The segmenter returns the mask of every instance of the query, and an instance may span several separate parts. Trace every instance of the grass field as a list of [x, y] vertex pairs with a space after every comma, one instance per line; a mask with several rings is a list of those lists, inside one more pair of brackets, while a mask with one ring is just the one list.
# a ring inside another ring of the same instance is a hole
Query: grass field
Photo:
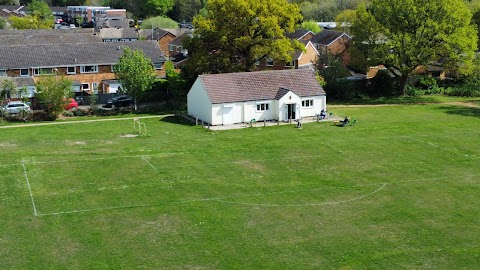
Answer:
[[358, 120], [354, 126], [335, 127], [330, 123], [307, 123], [301, 130], [286, 126], [213, 132], [193, 126], [175, 117], [143, 119], [149, 133], [145, 136], [126, 138], [121, 135], [132, 132], [132, 120], [128, 120], [0, 129], [0, 268], [5, 269], [476, 269], [480, 268], [480, 131], [480, 109], [442, 104], [416, 105], [331, 109], [339, 116], [348, 115]]

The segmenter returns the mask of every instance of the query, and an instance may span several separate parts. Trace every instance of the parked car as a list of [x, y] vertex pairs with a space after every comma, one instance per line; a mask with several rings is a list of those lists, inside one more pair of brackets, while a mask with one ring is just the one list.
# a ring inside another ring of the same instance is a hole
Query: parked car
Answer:
[[125, 107], [133, 105], [133, 98], [129, 96], [125, 95], [122, 95], [118, 96], [108, 100], [106, 104], [102, 107], [108, 108], [123, 107]]
[[66, 110], [70, 110], [74, 108], [78, 108], [78, 104], [76, 100], [72, 98], [69, 98], [65, 100], [65, 104], [64, 109]]
[[23, 102], [19, 101], [12, 101], [10, 102], [9, 102], [1, 108], [2, 115], [6, 115], [17, 114], [21, 112], [25, 112], [29, 113], [31, 110], [30, 106]]

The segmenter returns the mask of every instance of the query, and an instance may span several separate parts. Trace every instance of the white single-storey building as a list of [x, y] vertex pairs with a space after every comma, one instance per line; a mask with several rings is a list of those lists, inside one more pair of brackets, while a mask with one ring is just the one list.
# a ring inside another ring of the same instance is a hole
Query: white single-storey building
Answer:
[[322, 109], [326, 111], [326, 93], [319, 83], [314, 72], [309, 69], [291, 69], [285, 70], [215, 74], [200, 75], [194, 83], [187, 96], [188, 114], [211, 125], [227, 125], [248, 122], [255, 118], [255, 121], [274, 120], [280, 121], [297, 120], [302, 118], [319, 114]]

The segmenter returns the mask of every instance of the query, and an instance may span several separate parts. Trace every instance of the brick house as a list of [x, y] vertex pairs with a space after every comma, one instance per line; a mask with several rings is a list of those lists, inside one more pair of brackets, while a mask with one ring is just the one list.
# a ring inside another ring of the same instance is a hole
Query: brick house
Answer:
[[144, 30], [142, 31], [142, 35], [144, 35], [147, 40], [156, 40], [162, 52], [165, 56], [169, 56], [169, 43], [173, 41], [177, 36], [169, 31], [161, 29], [155, 29], [153, 30]]
[[301, 51], [295, 52], [292, 62], [279, 61], [269, 58], [258, 61], [255, 65], [255, 70], [273, 70], [292, 69], [296, 69], [305, 68], [313, 66], [316, 62], [317, 58], [319, 54], [317, 50], [311, 41], [305, 40], [299, 40], [305, 47], [305, 52]]
[[314, 45], [318, 51], [324, 50], [323, 51], [327, 50], [330, 54], [334, 55], [338, 55], [344, 52], [348, 44], [352, 38], [348, 35], [346, 33], [332, 30], [323, 30], [317, 34], [310, 40]]
[[[28, 41], [26, 45], [12, 44], [12, 38], [0, 38], [0, 78], [30, 77], [37, 82], [40, 75], [64, 76], [74, 82], [74, 91], [79, 92], [84, 91], [88, 93], [111, 93], [110, 86], [115, 78], [113, 67], [123, 52], [122, 48], [128, 47], [134, 50], [140, 50], [144, 52], [146, 57], [150, 58], [155, 67], [158, 76], [164, 76], [163, 64], [166, 60], [156, 42], [148, 41], [141, 41], [121, 43], [102, 42], [101, 39], [92, 35], [93, 39], [80, 34], [70, 34], [52, 35], [51, 39], [46, 39], [41, 33], [38, 37], [21, 35], [14, 38], [19, 43], [22, 39]], [[49, 30], [53, 33], [61, 30]], [[57, 42], [62, 39], [63, 43]]]

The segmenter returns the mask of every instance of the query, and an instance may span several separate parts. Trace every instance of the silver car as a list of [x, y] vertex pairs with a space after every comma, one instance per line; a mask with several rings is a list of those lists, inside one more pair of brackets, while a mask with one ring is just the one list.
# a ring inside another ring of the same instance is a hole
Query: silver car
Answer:
[[17, 114], [21, 112], [24, 112], [29, 113], [31, 110], [30, 106], [23, 102], [19, 101], [12, 101], [1, 107], [1, 111], [3, 115], [6, 115]]

